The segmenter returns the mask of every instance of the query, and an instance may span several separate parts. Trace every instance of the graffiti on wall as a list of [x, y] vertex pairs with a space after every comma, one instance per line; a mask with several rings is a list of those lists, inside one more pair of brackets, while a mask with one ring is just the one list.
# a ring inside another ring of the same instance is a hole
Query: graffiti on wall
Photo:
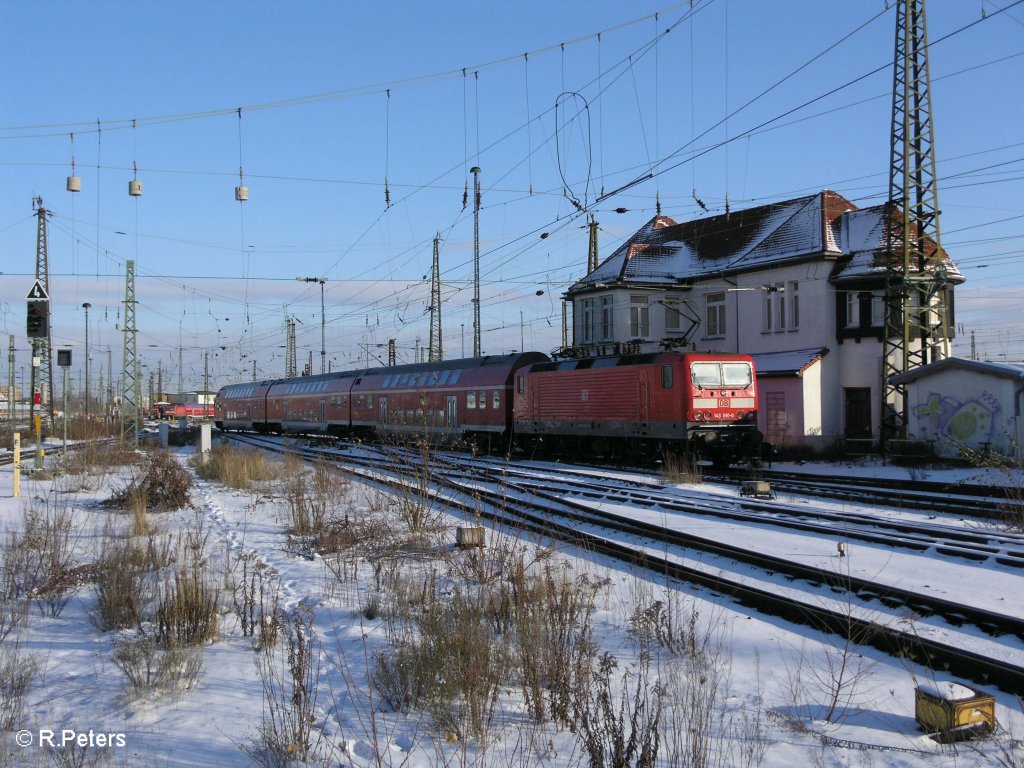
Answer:
[[995, 441], [998, 418], [1003, 409], [994, 395], [984, 390], [979, 395], [964, 401], [942, 393], [930, 392], [926, 403], [914, 407], [914, 414], [920, 419], [926, 419], [938, 438], [961, 444], [977, 445]]

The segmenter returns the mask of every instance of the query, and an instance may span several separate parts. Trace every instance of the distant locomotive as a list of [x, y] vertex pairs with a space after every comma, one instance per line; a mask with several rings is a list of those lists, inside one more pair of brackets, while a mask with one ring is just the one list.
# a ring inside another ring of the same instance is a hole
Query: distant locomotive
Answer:
[[442, 444], [472, 443], [484, 449], [518, 447], [526, 451], [551, 450], [574, 454], [651, 457], [674, 453], [691, 453], [723, 465], [759, 455], [761, 436], [756, 427], [757, 397], [754, 365], [748, 356], [665, 352], [652, 354], [553, 361], [540, 353], [526, 353], [356, 370], [223, 386], [215, 400], [215, 423], [220, 429], [280, 433], [328, 433], [340, 436], [402, 438], [423, 434]]

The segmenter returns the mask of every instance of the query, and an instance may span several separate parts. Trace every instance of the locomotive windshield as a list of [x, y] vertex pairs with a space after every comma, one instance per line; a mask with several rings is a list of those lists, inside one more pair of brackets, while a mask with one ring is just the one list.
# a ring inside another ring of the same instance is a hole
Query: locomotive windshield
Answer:
[[746, 362], [694, 362], [691, 366], [691, 376], [694, 385], [699, 388], [718, 388], [722, 387], [737, 388], [748, 388], [752, 382], [752, 373], [750, 364]]

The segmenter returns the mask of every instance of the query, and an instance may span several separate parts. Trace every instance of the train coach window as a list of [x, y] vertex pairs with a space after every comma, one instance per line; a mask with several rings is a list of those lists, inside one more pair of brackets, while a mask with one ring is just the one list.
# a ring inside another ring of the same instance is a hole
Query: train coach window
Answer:
[[500, 409], [501, 405], [501, 394], [500, 390], [495, 390], [492, 394], [492, 408], [496, 409]]
[[525, 391], [525, 377], [520, 375], [517, 379], [517, 387], [518, 393], [523, 394]]
[[670, 389], [673, 385], [673, 369], [671, 365], [662, 365], [662, 387], [665, 389]]
[[457, 383], [460, 377], [461, 373], [461, 369], [454, 369], [451, 373], [448, 383], [449, 385], [453, 385]]
[[476, 392], [468, 392], [466, 396], [466, 404], [468, 409], [476, 409]]
[[478, 407], [482, 409], [487, 409], [487, 393], [484, 391], [480, 391], [478, 394]]

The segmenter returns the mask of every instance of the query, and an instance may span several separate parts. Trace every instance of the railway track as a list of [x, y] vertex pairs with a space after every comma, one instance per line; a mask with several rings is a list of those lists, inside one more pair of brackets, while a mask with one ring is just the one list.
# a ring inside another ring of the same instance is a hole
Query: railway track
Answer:
[[[1011, 656], [1024, 657], [1024, 619], [818, 567], [601, 510], [591, 495], [550, 480], [545, 484], [536, 475], [519, 468], [435, 455], [431, 467], [431, 485], [448, 507], [532, 534], [557, 539], [676, 580], [702, 586], [753, 610], [851, 638], [895, 656], [913, 659], [927, 666], [1017, 694], [1024, 692], [1024, 668], [995, 654], [971, 649], [969, 629], [986, 634]], [[377, 455], [355, 455], [305, 448], [300, 451], [307, 457], [344, 461], [343, 469], [378, 483], [398, 482], [407, 486], [407, 481], [394, 479], [419, 461], [418, 454], [403, 453], [401, 449], [377, 449]], [[909, 613], [922, 617], [916, 626], [901, 629], [900, 617]], [[231, 435], [233, 439], [268, 447], [268, 440]], [[637, 495], [623, 504], [643, 504]], [[278, 443], [269, 450], [286, 450]], [[739, 564], [730, 572], [726, 563]]]
[[[905, 480], [887, 478], [846, 476], [841, 477], [766, 470], [759, 470], [759, 477], [770, 482], [776, 492], [862, 504], [872, 504], [924, 511], [937, 515], [942, 514], [1000, 520], [1005, 517], [1008, 503], [1007, 489], [999, 486], [914, 480], [909, 478]], [[705, 480], [735, 486], [750, 478], [749, 473], [731, 472], [708, 475]]]
[[944, 556], [972, 562], [988, 562], [1015, 568], [1024, 568], [1024, 535], [993, 529], [971, 529], [937, 520], [908, 521], [850, 510], [837, 511], [789, 503], [759, 501], [746, 498], [718, 498], [700, 491], [688, 491], [637, 480], [617, 478], [611, 481], [587, 471], [559, 469], [559, 481], [546, 480], [542, 472], [492, 461], [490, 471], [494, 476], [536, 483], [536, 487], [583, 500], [605, 501], [673, 513], [707, 516], [791, 530], [830, 534], [841, 540], [858, 541], [918, 552], [933, 551]]

